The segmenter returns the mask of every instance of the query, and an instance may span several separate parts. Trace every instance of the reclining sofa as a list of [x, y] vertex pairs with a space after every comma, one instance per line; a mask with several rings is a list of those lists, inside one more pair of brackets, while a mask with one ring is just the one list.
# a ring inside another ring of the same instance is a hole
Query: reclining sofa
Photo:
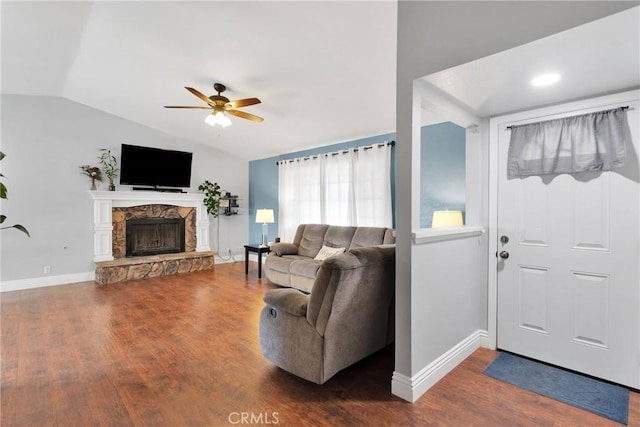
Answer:
[[319, 264], [317, 273], [310, 295], [293, 288], [270, 289], [264, 296], [265, 305], [260, 315], [260, 344], [263, 355], [277, 366], [304, 379], [322, 385], [338, 372], [393, 342], [394, 334], [395, 254], [394, 244], [353, 248], [349, 251], [329, 257]]
[[267, 278], [272, 282], [281, 286], [295, 288], [307, 293], [311, 292], [316, 276], [323, 261], [333, 254], [350, 251], [357, 248], [388, 244], [395, 244], [395, 231], [389, 228], [379, 227], [334, 226], [323, 224], [300, 224], [297, 229], [292, 243], [280, 242], [270, 246], [271, 251], [265, 260], [264, 271]]

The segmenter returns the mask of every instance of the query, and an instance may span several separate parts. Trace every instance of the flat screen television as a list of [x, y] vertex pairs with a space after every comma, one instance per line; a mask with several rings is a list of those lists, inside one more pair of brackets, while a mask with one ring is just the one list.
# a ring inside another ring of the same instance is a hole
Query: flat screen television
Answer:
[[192, 153], [187, 152], [121, 144], [120, 185], [137, 185], [150, 186], [155, 188], [162, 187], [190, 187], [192, 159]]

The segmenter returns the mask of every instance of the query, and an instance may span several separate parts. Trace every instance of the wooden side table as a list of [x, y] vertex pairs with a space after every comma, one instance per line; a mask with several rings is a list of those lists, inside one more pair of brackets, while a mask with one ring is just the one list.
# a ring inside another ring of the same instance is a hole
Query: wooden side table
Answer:
[[253, 252], [258, 254], [258, 278], [261, 278], [262, 270], [262, 254], [271, 252], [269, 246], [262, 246], [259, 244], [249, 244], [244, 246], [245, 250], [245, 275], [249, 274], [248, 273], [249, 252]]

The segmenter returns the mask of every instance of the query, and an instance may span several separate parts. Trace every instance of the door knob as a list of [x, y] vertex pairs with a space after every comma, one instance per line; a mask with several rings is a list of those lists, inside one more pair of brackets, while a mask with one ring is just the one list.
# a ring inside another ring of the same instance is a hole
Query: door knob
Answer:
[[509, 257], [509, 252], [505, 251], [501, 251], [499, 254], [500, 258], [504, 259], [508, 259]]
[[505, 235], [502, 235], [500, 238], [500, 242], [504, 244], [507, 244], [509, 241], [509, 237]]

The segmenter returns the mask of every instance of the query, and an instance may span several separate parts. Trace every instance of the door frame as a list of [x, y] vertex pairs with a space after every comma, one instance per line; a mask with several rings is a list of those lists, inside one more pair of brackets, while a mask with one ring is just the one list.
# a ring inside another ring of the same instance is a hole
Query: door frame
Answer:
[[[486, 343], [488, 347], [495, 350], [497, 346], [497, 337], [498, 267], [498, 259], [495, 255], [498, 249], [498, 130], [513, 124], [540, 121], [553, 115], [563, 115], [570, 116], [576, 114], [581, 114], [590, 109], [597, 110], [615, 104], [637, 101], [640, 97], [640, 90], [632, 90], [619, 93], [529, 110], [490, 118], [489, 123], [489, 182], [488, 251], [488, 290], [487, 301], [488, 321], [487, 330], [488, 334]], [[640, 183], [637, 191], [640, 195]], [[637, 260], [640, 264], [640, 253]], [[640, 314], [637, 321], [640, 322]]]

